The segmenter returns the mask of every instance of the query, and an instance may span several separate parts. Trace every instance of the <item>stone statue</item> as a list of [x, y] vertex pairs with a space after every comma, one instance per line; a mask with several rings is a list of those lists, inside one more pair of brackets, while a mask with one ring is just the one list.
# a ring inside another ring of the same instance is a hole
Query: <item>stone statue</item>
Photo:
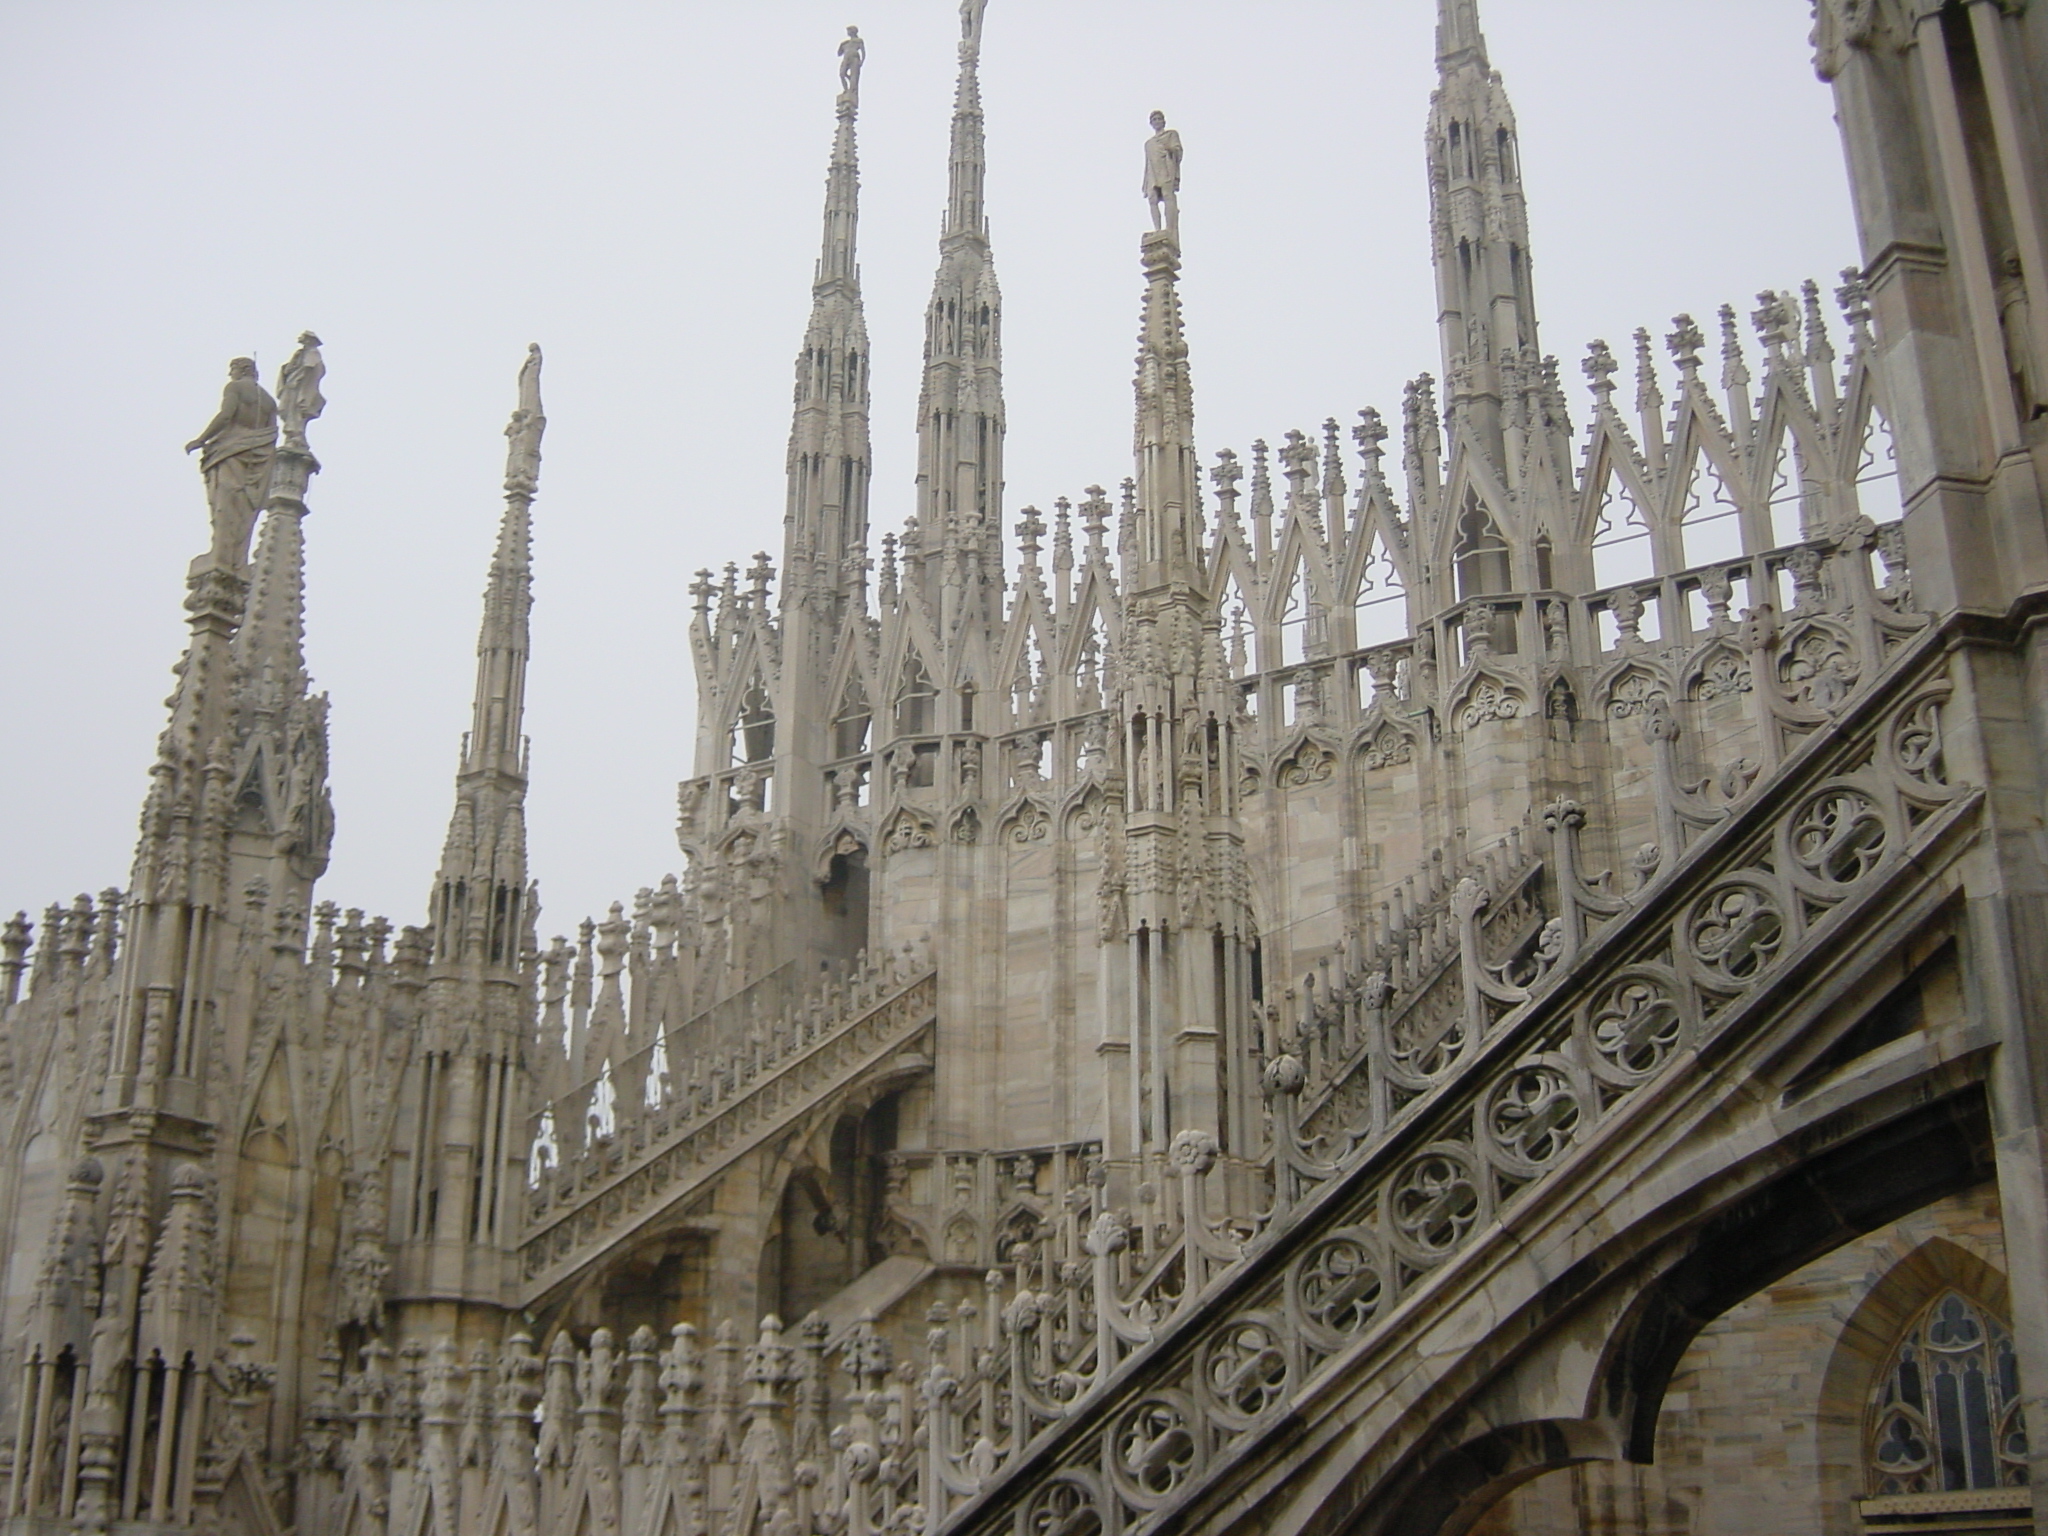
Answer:
[[865, 45], [856, 26], [848, 25], [846, 39], [841, 42], [838, 49], [840, 85], [842, 94], [857, 101], [860, 77], [865, 55]]
[[299, 335], [297, 349], [280, 371], [277, 393], [277, 408], [282, 439], [286, 448], [303, 453], [309, 451], [305, 435], [305, 425], [321, 416], [326, 402], [319, 389], [325, 370], [319, 350], [321, 339], [310, 330]]
[[206, 482], [212, 525], [212, 557], [215, 564], [238, 570], [245, 562], [255, 518], [267, 497], [277, 438], [278, 414], [276, 403], [257, 381], [254, 360], [245, 357], [232, 359], [220, 410], [196, 438], [185, 445], [185, 453], [202, 450], [201, 468]]
[[545, 421], [539, 389], [542, 358], [541, 347], [536, 343], [530, 345], [518, 376], [516, 409], [505, 430], [509, 445], [506, 476], [507, 488], [521, 490], [530, 495], [537, 487], [540, 462], [540, 447]]
[[2048, 412], [2048, 389], [2044, 389], [2037, 360], [2033, 354], [2032, 318], [2020, 256], [2009, 250], [2000, 255], [1995, 292], [2009, 373], [2015, 386], [2022, 421]]
[[1178, 194], [1183, 153], [1181, 139], [1177, 132], [1167, 127], [1164, 113], [1156, 110], [1149, 115], [1154, 134], [1145, 143], [1145, 192], [1155, 229], [1178, 234]]
[[979, 52], [982, 26], [987, 0], [961, 0], [960, 9], [962, 48]]

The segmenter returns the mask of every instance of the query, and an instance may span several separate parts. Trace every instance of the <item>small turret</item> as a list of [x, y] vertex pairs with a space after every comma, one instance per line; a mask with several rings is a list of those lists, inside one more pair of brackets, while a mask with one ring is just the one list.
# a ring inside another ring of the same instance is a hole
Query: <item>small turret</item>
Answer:
[[783, 567], [793, 594], [821, 597], [832, 618], [864, 587], [870, 469], [868, 347], [857, 258], [859, 180], [856, 129], [860, 67], [865, 45], [851, 29], [840, 50], [842, 88], [836, 103], [837, 124], [828, 168], [821, 248], [814, 274], [812, 310], [795, 368], [794, 411], [787, 461], [788, 489]]
[[[986, 165], [978, 70], [985, 0], [965, 0], [961, 7], [959, 66], [950, 136], [948, 201], [941, 228], [939, 262], [926, 312], [923, 373], [918, 412], [918, 467], [916, 511], [927, 568], [971, 553], [979, 580], [956, 596], [985, 623], [993, 621], [1001, 588], [1002, 454], [1006, 428], [1001, 365], [1001, 295], [993, 263], [984, 204]], [[926, 601], [944, 609], [945, 596], [924, 576]], [[940, 611], [941, 629], [950, 634], [958, 615]]]
[[473, 963], [505, 969], [516, 967], [526, 886], [524, 808], [526, 772], [523, 706], [531, 604], [531, 503], [537, 490], [541, 441], [545, 426], [540, 397], [541, 352], [535, 344], [520, 371], [518, 405], [506, 429], [509, 445], [504, 489], [506, 499], [484, 599], [471, 727], [466, 735], [457, 780], [457, 801], [445, 843], [433, 905], [434, 957], [437, 964]]
[[523, 707], [531, 602], [530, 507], [537, 490], [544, 419], [540, 395], [541, 351], [535, 344], [520, 369], [517, 406], [509, 422], [505, 501], [483, 605], [471, 728], [464, 738], [453, 810], [432, 900], [431, 955], [426, 977], [424, 1025], [409, 1067], [399, 1119], [408, 1145], [396, 1204], [409, 1253], [399, 1268], [399, 1304], [425, 1295], [489, 1300], [498, 1293], [503, 1250], [515, 1226], [513, 1201], [522, 1181], [527, 1146], [522, 1138], [537, 987], [531, 935], [535, 892], [527, 877], [524, 802], [527, 770]]

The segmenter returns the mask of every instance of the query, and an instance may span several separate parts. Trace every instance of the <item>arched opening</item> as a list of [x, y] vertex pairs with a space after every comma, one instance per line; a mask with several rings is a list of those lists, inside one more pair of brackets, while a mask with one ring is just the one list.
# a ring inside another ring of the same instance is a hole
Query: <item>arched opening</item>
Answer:
[[757, 678], [743, 696], [733, 730], [732, 765], [761, 761], [772, 757], [774, 752], [774, 718], [772, 705], [766, 690]]
[[629, 1339], [638, 1327], [649, 1327], [658, 1339], [666, 1340], [675, 1325], [683, 1322], [705, 1330], [715, 1321], [709, 1315], [711, 1244], [706, 1234], [690, 1231], [671, 1231], [642, 1244], [608, 1271], [590, 1306], [594, 1309], [575, 1321], [610, 1329], [617, 1340]]
[[869, 900], [870, 878], [866, 849], [857, 845], [831, 857], [821, 893], [824, 920], [822, 938], [823, 960], [847, 964], [867, 945], [869, 932]]
[[[1884, 1528], [1856, 1504], [1863, 1485], [1827, 1481], [1827, 1432], [1831, 1339], [1857, 1329], [1842, 1323], [1891, 1251], [1914, 1247], [1920, 1233], [1968, 1229], [1999, 1241], [1987, 1112], [1981, 1093], [1973, 1089], [1907, 1112], [1833, 1148], [1815, 1153], [1677, 1235], [1605, 1337], [1601, 1360], [1577, 1405], [1590, 1416], [1472, 1430], [1523, 1404], [1527, 1376], [1504, 1379], [1502, 1400], [1473, 1399], [1414, 1447], [1392, 1478], [1352, 1491], [1353, 1507], [1325, 1512], [1323, 1527], [1352, 1536], [1504, 1536], [1535, 1530], [1596, 1529], [1623, 1536], [1729, 1529], [1854, 1536]], [[1862, 1446], [1873, 1371], [1866, 1365], [1855, 1389], [1850, 1445]], [[1888, 1331], [1866, 1357], [1889, 1361], [1895, 1335]], [[1995, 1522], [1953, 1526], [1974, 1536], [2004, 1527]], [[1892, 1314], [1917, 1320], [1930, 1313], [1923, 1302]]]
[[1509, 592], [1512, 585], [1510, 548], [1490, 516], [1476, 499], [1469, 502], [1459, 524], [1459, 537], [1454, 557], [1459, 599], [1463, 601], [1480, 596]]
[[884, 1203], [886, 1154], [895, 1148], [897, 1136], [897, 1098], [890, 1094], [863, 1110], [841, 1115], [831, 1130], [825, 1165], [809, 1160], [793, 1170], [784, 1186], [776, 1231], [764, 1256], [763, 1299], [773, 1298], [779, 1315], [786, 1320], [803, 1319], [887, 1254], [875, 1238]]
[[848, 682], [833, 722], [834, 756], [839, 759], [857, 755], [867, 750], [871, 719], [871, 710], [866, 693], [856, 677]]
[[937, 691], [921, 659], [913, 654], [906, 661], [902, 684], [897, 694], [895, 728], [898, 736], [930, 734], [935, 728], [935, 710]]

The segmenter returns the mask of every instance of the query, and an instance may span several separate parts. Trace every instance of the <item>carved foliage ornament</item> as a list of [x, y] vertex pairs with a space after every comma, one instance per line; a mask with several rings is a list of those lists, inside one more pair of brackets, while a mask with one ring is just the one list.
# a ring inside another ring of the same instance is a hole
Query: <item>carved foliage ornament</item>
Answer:
[[1358, 762], [1360, 768], [1366, 771], [1374, 771], [1411, 762], [1414, 749], [1409, 738], [1390, 722], [1383, 723], [1372, 733], [1359, 753]]
[[1520, 692], [1483, 674], [1466, 695], [1455, 716], [1460, 729], [1468, 731], [1491, 720], [1511, 720], [1526, 712], [1526, 701]]

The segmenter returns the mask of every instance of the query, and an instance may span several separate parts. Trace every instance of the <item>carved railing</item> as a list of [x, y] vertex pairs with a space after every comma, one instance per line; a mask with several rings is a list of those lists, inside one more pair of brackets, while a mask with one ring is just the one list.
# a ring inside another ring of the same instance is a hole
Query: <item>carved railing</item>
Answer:
[[[904, 953], [891, 964], [862, 962], [849, 977], [751, 1036], [742, 1049], [691, 1075], [680, 1093], [643, 1065], [632, 1066], [634, 1084], [658, 1083], [662, 1091], [615, 1098], [608, 1118], [592, 1115], [588, 1137], [560, 1161], [537, 1169], [519, 1251], [522, 1287], [529, 1300], [539, 1298], [624, 1233], [673, 1205], [822, 1102], [894, 1058], [906, 1064], [936, 1017], [936, 974], [923, 957]], [[574, 1106], [591, 1102], [587, 1087], [569, 1098]], [[542, 1142], [551, 1108], [535, 1118]]]

